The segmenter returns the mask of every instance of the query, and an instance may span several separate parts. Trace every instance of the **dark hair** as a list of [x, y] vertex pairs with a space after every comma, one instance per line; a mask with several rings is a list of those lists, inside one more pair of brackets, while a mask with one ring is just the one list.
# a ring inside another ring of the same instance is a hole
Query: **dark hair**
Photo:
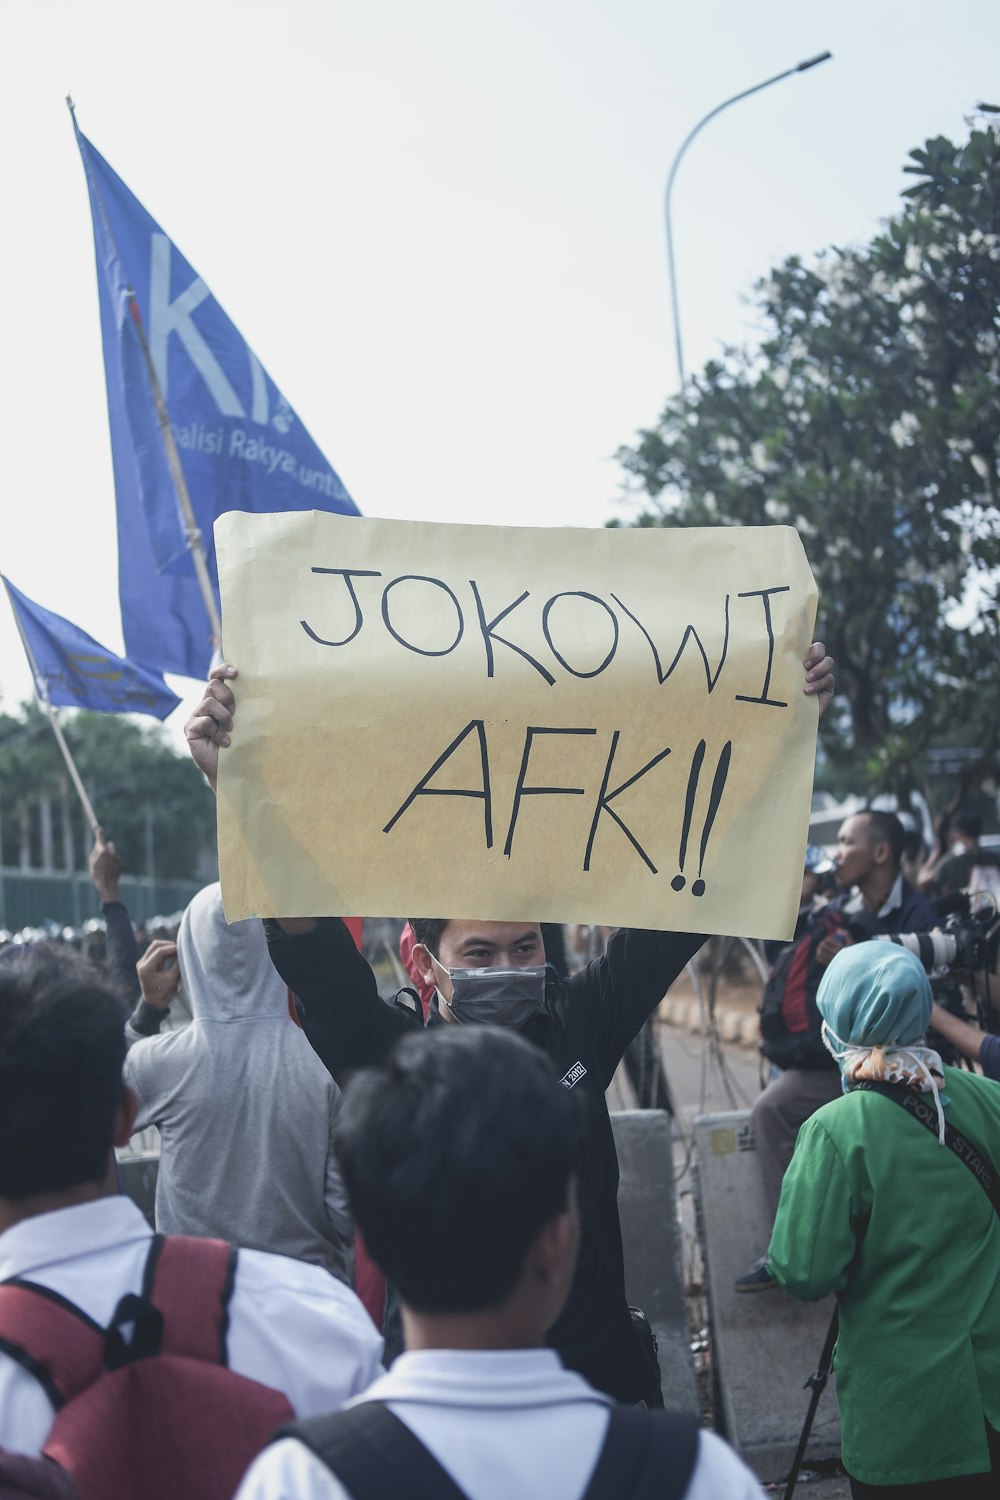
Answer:
[[870, 819], [870, 843], [889, 842], [893, 863], [898, 871], [906, 845], [906, 831], [902, 822], [895, 814], [866, 806], [859, 815]]
[[530, 1244], [545, 1224], [566, 1209], [576, 1140], [574, 1097], [559, 1084], [547, 1057], [521, 1037], [504, 1028], [445, 1026], [403, 1039], [383, 1068], [360, 1071], [350, 1083], [335, 1132], [335, 1149], [355, 1218], [369, 1252], [411, 1309], [427, 1313], [481, 1311], [501, 1304], [518, 1282]]
[[428, 949], [434, 957], [438, 957], [440, 940], [444, 930], [451, 919], [421, 919], [409, 918], [409, 922], [414, 933], [415, 941]]
[[123, 1007], [110, 985], [92, 966], [71, 951], [41, 943], [0, 959], [0, 1196], [15, 1200], [102, 1180], [113, 1141], [114, 1121], [122, 1094], [122, 1068], [126, 1051]]
[[963, 808], [956, 812], [950, 820], [950, 829], [954, 830], [977, 842], [981, 836], [983, 819], [981, 815], [970, 809]]
[[904, 838], [904, 847], [903, 852], [906, 857], [917, 858], [921, 856], [924, 847], [920, 832], [916, 829], [905, 829]]

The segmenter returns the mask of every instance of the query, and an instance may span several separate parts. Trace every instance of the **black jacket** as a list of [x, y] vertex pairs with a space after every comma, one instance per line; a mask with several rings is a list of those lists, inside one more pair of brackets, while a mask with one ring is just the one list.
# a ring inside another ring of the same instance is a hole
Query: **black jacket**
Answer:
[[[605, 1093], [629, 1042], [704, 941], [704, 937], [639, 930], [620, 930], [611, 937], [606, 955], [564, 981], [548, 984], [544, 1009], [528, 1022], [521, 1033], [551, 1057], [558, 1078], [581, 1099], [577, 1172], [582, 1224], [580, 1256], [568, 1304], [548, 1337], [566, 1365], [621, 1401], [638, 1401], [648, 1381], [625, 1301], [622, 1244], [617, 1205], [618, 1167]], [[274, 921], [265, 923], [273, 963], [304, 1008], [303, 1025], [312, 1046], [339, 1083], [356, 1068], [382, 1063], [398, 1038], [420, 1022], [417, 1013], [403, 1002], [384, 1002], [379, 996], [371, 969], [339, 919], [322, 919], [308, 936], [287, 937]], [[432, 1002], [427, 1025], [443, 1024]]]

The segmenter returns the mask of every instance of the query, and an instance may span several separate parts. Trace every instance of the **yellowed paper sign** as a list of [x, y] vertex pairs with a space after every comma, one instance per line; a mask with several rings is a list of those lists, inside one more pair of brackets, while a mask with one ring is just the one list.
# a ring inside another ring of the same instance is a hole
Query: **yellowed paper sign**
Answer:
[[220, 755], [218, 832], [226, 916], [364, 914], [570, 921], [788, 939], [798, 910], [815, 752], [817, 704], [803, 694], [803, 666], [815, 618], [816, 588], [798, 536], [791, 528], [576, 530], [409, 523], [311, 513], [264, 515], [229, 513], [216, 522], [226, 659], [239, 667], [234, 744]]

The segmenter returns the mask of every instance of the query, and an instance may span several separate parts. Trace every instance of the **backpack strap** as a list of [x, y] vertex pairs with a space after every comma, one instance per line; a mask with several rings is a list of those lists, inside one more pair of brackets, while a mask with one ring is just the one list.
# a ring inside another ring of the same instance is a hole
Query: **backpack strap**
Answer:
[[13, 1278], [0, 1285], [0, 1349], [36, 1379], [56, 1410], [98, 1378], [104, 1365], [105, 1334], [103, 1329], [74, 1304], [45, 1286], [18, 1278]]
[[700, 1438], [698, 1421], [693, 1415], [676, 1412], [650, 1411], [640, 1407], [616, 1406], [612, 1410], [603, 1447], [582, 1500], [683, 1500], [697, 1460]]
[[[991, 1160], [981, 1148], [965, 1134], [958, 1131], [946, 1118], [944, 1130], [944, 1145], [967, 1166], [988, 1196], [995, 1211], [1000, 1215], [1000, 1182]], [[930, 1106], [925, 1096], [918, 1091], [878, 1081], [860, 1080], [851, 1083], [850, 1092], [861, 1091], [877, 1093], [896, 1102], [937, 1138], [938, 1132], [937, 1111]]]
[[196, 1358], [209, 1363], [228, 1365], [229, 1305], [234, 1287], [238, 1256], [237, 1248], [223, 1241], [182, 1236], [155, 1235], [147, 1260], [141, 1295], [163, 1315], [162, 1352]]
[[273, 1440], [291, 1437], [303, 1443], [338, 1479], [354, 1500], [397, 1500], [400, 1495], [409, 1500], [467, 1500], [466, 1495], [411, 1430], [380, 1401], [370, 1400], [334, 1413], [282, 1427]]
[[[69, 1300], [46, 1286], [15, 1277], [0, 1285], [0, 1349], [35, 1378], [56, 1410], [96, 1381], [104, 1371], [146, 1354], [169, 1352], [227, 1366], [228, 1307], [233, 1288], [238, 1251], [224, 1242], [154, 1235], [145, 1266], [141, 1295], [128, 1294], [120, 1300], [107, 1331]], [[119, 1329], [124, 1323], [134, 1326], [133, 1337], [126, 1343]]]

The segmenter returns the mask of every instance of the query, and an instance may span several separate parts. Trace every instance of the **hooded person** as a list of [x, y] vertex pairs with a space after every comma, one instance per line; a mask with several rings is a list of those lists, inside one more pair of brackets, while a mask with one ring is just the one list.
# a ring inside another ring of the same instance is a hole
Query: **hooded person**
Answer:
[[[352, 1228], [346, 1197], [332, 1153], [331, 1138], [341, 1092], [289, 1013], [288, 992], [271, 965], [259, 921], [226, 922], [218, 882], [199, 891], [183, 914], [176, 944], [154, 943], [138, 965], [144, 1000], [125, 1030], [131, 1044], [123, 1077], [139, 1098], [135, 1131], [156, 1124], [162, 1137], [155, 1210], [158, 1231], [212, 1237], [318, 1264], [343, 1280]], [[193, 1019], [189, 1026], [169, 1034], [139, 1036], [139, 1030], [160, 1024], [181, 979]]]
[[915, 955], [893, 944], [865, 943], [845, 950], [832, 960], [817, 992], [825, 1039], [841, 1070], [844, 1095], [820, 1109], [802, 1126], [784, 1183], [769, 1251], [771, 1272], [783, 1290], [807, 1302], [836, 1293], [841, 1321], [835, 1363], [842, 1428], [842, 1458], [856, 1497], [903, 1492], [898, 1486], [921, 1485], [919, 1494], [948, 1500], [996, 1494], [1000, 1459], [1000, 1214], [980, 1174], [948, 1139], [955, 1131], [988, 1168], [1000, 1158], [1000, 1090], [992, 1081], [943, 1064], [924, 1039], [933, 997], [927, 976]]

